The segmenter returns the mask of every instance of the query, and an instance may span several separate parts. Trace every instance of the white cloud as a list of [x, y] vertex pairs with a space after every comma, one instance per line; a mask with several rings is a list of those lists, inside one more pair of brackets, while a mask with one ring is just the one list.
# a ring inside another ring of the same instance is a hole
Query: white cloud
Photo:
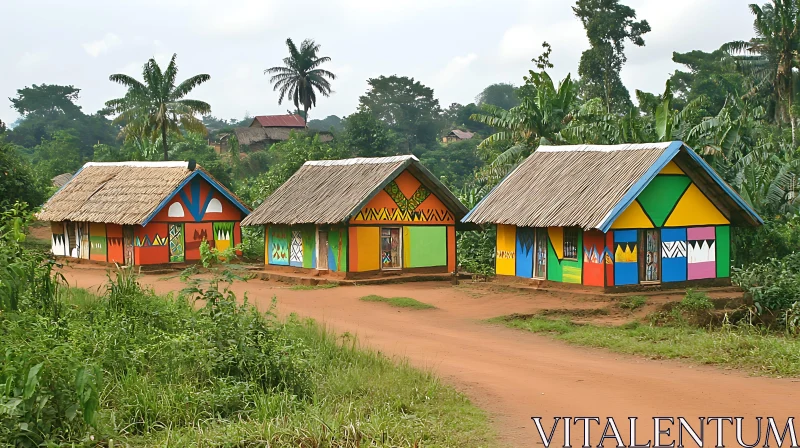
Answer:
[[227, 3], [224, 8], [220, 8], [217, 2], [210, 2], [206, 11], [214, 17], [210, 19], [208, 14], [198, 14], [196, 21], [202, 26], [207, 28], [215, 34], [230, 36], [243, 36], [259, 34], [275, 25], [275, 20], [279, 15], [275, 3], [269, 0], [245, 0]]
[[35, 68], [39, 65], [45, 60], [45, 56], [43, 53], [35, 52], [25, 52], [22, 56], [17, 63], [17, 67], [20, 69], [26, 70]]
[[436, 80], [440, 83], [446, 83], [455, 79], [465, 71], [466, 71], [471, 64], [479, 57], [474, 53], [470, 53], [464, 56], [457, 56], [451, 59], [443, 69], [437, 73]]
[[121, 43], [120, 37], [113, 33], [107, 33], [102, 39], [91, 42], [85, 43], [84, 42], [83, 47], [87, 54], [93, 57], [97, 57], [102, 54], [106, 53]]

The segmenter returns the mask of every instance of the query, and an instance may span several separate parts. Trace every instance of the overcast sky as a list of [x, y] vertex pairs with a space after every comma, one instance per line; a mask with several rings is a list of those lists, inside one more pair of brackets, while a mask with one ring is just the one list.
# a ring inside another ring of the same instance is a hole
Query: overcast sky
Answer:
[[[287, 52], [284, 39], [315, 39], [321, 46], [321, 54], [333, 58], [326, 68], [337, 74], [332, 97], [320, 99], [310, 118], [352, 114], [371, 77], [394, 74], [412, 77], [433, 88], [443, 108], [454, 102], [468, 104], [487, 85], [503, 81], [519, 85], [545, 40], [553, 46], [554, 78], [576, 72], [581, 52], [589, 46], [583, 29], [571, 10], [574, 0], [307, 0], [302, 2], [283, 0], [101, 0], [54, 1], [2, 0], [0, 4], [0, 62], [0, 119], [10, 124], [18, 118], [7, 99], [15, 95], [16, 89], [33, 84], [71, 84], [81, 89], [79, 103], [88, 114], [100, 109], [106, 100], [124, 95], [123, 88], [107, 80], [111, 73], [125, 73], [141, 79], [141, 66], [152, 56], [165, 65], [172, 53], [178, 53], [179, 80], [198, 73], [210, 73], [211, 80], [193, 91], [192, 97], [211, 103], [213, 115], [223, 118], [240, 118], [245, 115], [284, 114], [290, 105], [279, 106], [263, 69], [280, 64]], [[662, 92], [666, 79], [678, 66], [671, 61], [672, 51], [714, 50], [727, 41], [752, 38], [752, 19], [747, 6], [750, 0], [622, 0], [651, 24], [644, 49], [627, 45], [628, 62], [621, 75], [628, 89]]]

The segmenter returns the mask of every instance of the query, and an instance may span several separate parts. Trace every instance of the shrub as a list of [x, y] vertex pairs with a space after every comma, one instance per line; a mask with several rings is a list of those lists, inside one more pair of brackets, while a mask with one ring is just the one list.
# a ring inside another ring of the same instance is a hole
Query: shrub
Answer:
[[781, 311], [791, 308], [800, 298], [800, 253], [793, 253], [782, 258], [770, 258], [766, 262], [754, 264], [742, 269], [734, 270], [733, 281], [745, 290], [751, 296], [757, 310], [761, 313], [768, 311]]

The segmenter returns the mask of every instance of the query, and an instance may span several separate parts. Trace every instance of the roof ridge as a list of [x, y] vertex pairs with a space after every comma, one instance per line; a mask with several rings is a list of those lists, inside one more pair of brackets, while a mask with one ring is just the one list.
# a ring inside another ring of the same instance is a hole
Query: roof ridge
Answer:
[[377, 164], [394, 163], [409, 160], [420, 161], [415, 155], [402, 155], [400, 156], [380, 157], [366, 158], [362, 157], [345, 159], [331, 160], [322, 160], [308, 161], [304, 163], [304, 166], [333, 166]]
[[153, 168], [188, 168], [188, 161], [161, 161], [157, 162], [151, 161], [124, 161], [122, 162], [87, 162], [83, 167], [112, 167], [116, 166], [121, 167], [130, 167]]
[[670, 141], [668, 142], [638, 143], [610, 145], [598, 145], [588, 144], [574, 145], [552, 146], [539, 146], [536, 151], [541, 152], [608, 152], [634, 150], [665, 150], [676, 141]]

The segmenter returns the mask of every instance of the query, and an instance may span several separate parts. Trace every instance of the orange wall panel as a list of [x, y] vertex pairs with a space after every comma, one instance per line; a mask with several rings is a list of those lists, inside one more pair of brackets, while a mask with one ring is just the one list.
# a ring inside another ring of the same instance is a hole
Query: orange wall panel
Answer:
[[123, 241], [122, 226], [114, 224], [106, 224], [106, 233], [108, 244], [107, 243], [108, 262], [113, 263], [124, 264], [124, 252]]
[[163, 264], [169, 262], [168, 230], [166, 223], [150, 223], [146, 227], [136, 226], [135, 231], [134, 258], [137, 265]]
[[448, 272], [453, 273], [456, 269], [457, 260], [456, 243], [456, 233], [455, 226], [448, 226], [447, 231], [447, 238], [448, 262], [447, 266], [448, 268]]

